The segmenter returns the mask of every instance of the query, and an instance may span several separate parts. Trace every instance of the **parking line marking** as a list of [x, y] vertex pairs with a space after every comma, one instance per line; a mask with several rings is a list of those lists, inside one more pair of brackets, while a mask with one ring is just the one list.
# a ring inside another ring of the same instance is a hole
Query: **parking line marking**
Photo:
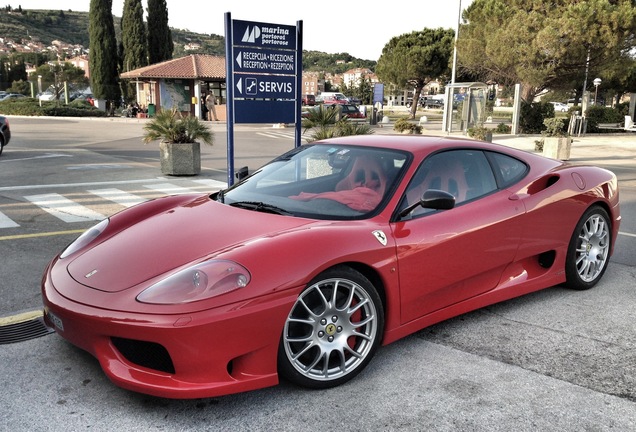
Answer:
[[43, 316], [43, 310], [37, 310], [35, 311], [31, 311], [18, 314], [12, 316], [4, 317], [0, 317], [0, 326], [5, 326], [24, 322], [33, 320], [39, 318]]
[[61, 235], [76, 234], [81, 233], [85, 231], [85, 229], [76, 229], [74, 230], [59, 231], [51, 232], [47, 232], [27, 234], [21, 234], [4, 236], [0, 236], [0, 241], [9, 240], [14, 240], [44, 237]]
[[105, 216], [60, 195], [55, 193], [47, 194], [27, 196], [25, 198], [41, 208], [45, 211], [67, 223], [82, 222], [93, 220], [97, 221], [105, 219]]

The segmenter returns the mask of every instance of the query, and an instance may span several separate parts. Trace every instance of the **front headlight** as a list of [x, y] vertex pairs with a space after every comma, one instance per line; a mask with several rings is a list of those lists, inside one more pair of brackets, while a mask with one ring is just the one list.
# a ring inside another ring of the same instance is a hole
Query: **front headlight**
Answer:
[[207, 299], [245, 287], [250, 281], [249, 272], [242, 266], [231, 261], [223, 260], [209, 260], [182, 270], [151, 286], [137, 296], [137, 300], [143, 303], [156, 304], [183, 304]]
[[89, 244], [96, 238], [105, 230], [109, 223], [109, 218], [103, 220], [91, 228], [87, 230], [83, 233], [74, 241], [60, 254], [60, 258], [64, 258], [80, 250], [85, 247]]

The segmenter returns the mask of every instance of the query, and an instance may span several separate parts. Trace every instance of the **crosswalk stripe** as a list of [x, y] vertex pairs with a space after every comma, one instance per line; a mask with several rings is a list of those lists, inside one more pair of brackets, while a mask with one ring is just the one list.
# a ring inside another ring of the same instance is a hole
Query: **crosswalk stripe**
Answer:
[[108, 189], [89, 190], [88, 192], [110, 201], [121, 205], [125, 207], [131, 207], [146, 201], [146, 199], [140, 197], [121, 190], [114, 188], [106, 188]]
[[179, 195], [193, 193], [198, 192], [190, 189], [178, 186], [168, 183], [159, 183], [155, 184], [144, 185], [144, 187], [149, 189], [169, 195]]
[[66, 198], [59, 194], [53, 193], [49, 194], [26, 196], [25, 198], [52, 215], [67, 223], [80, 222], [84, 222], [92, 220], [103, 220], [105, 216], [88, 208], [74, 202]]
[[193, 180], [193, 182], [203, 185], [210, 188], [211, 190], [210, 192], [221, 190], [227, 188], [227, 184], [228, 183], [210, 179], [202, 179], [198, 180]]
[[19, 227], [19, 224], [16, 223], [1, 212], [0, 213], [0, 228], [8, 228]]
[[[228, 187], [226, 182], [210, 179], [193, 179], [191, 188], [182, 187], [168, 182], [155, 183], [151, 180], [147, 183], [142, 185], [144, 189], [139, 189], [129, 192], [116, 188], [87, 189], [87, 193], [124, 207], [130, 207], [145, 202], [157, 193], [168, 195], [198, 193], [202, 191], [212, 193]], [[106, 216], [57, 193], [36, 195], [24, 196], [26, 200], [52, 215], [67, 223], [103, 220]], [[2, 212], [0, 212], [0, 229], [21, 227], [18, 223]], [[92, 185], [97, 186], [101, 183], [87, 183], [82, 185], [87, 186]], [[135, 181], [130, 183], [140, 183]]]
[[294, 139], [296, 134], [270, 132], [257, 132], [257, 134], [263, 136], [271, 138], [277, 138]]

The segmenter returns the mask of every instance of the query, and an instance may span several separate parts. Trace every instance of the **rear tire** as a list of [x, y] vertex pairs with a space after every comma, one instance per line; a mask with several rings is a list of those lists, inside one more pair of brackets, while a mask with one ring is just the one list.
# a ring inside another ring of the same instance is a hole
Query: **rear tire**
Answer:
[[335, 387], [349, 381], [364, 369], [375, 353], [381, 341], [384, 328], [384, 319], [382, 303], [377, 291], [371, 282], [359, 272], [349, 267], [341, 266], [327, 271], [315, 278], [300, 295], [291, 310], [285, 323], [280, 345], [278, 359], [280, 374], [291, 382], [304, 387], [319, 389]]
[[566, 287], [578, 290], [585, 290], [593, 287], [602, 277], [609, 263], [609, 253], [611, 249], [611, 223], [608, 213], [602, 208], [598, 206], [592, 206], [582, 216], [575, 229], [569, 244], [566, 261]]

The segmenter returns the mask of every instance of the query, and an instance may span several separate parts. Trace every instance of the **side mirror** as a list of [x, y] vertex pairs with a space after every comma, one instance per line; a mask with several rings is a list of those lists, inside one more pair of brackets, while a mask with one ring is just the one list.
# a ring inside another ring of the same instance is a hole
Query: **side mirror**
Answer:
[[419, 206], [430, 209], [437, 210], [446, 210], [454, 208], [455, 204], [455, 197], [451, 194], [445, 191], [433, 189], [425, 191], [419, 202], [412, 204], [400, 212], [399, 216], [404, 217], [406, 216]]

